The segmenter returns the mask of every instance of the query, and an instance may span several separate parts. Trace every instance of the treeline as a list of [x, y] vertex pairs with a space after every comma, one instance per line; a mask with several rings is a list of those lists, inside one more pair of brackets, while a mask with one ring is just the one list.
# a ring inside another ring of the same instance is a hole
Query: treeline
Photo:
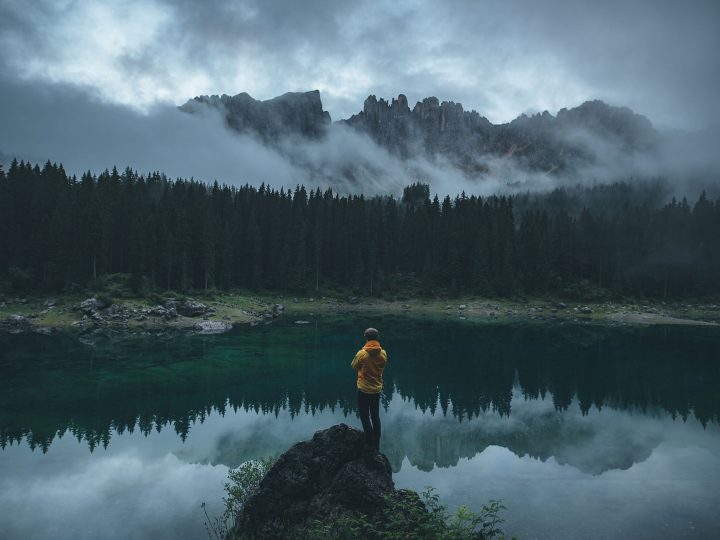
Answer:
[[[341, 196], [329, 190], [278, 190], [267, 187], [210, 185], [191, 180], [170, 180], [160, 173], [140, 175], [130, 169], [69, 177], [61, 165], [47, 163], [43, 168], [15, 160], [5, 173], [0, 168], [0, 274], [9, 288], [54, 290], [87, 286], [111, 274], [127, 274], [134, 290], [168, 289], [235, 288], [299, 291], [330, 287], [355, 288], [360, 294], [381, 295], [409, 288], [426, 294], [467, 293], [506, 295], [547, 292], [582, 295], [597, 289], [625, 294], [661, 296], [720, 293], [720, 201], [710, 201], [704, 194], [693, 204], [675, 200], [662, 206], [620, 198], [607, 212], [584, 209], [578, 214], [558, 203], [558, 192], [547, 197], [545, 204], [508, 196], [431, 198], [428, 186], [419, 183], [406, 188], [401, 199], [386, 197]], [[513, 208], [518, 201], [526, 208], [519, 215]], [[627, 191], [626, 184], [608, 190]]]

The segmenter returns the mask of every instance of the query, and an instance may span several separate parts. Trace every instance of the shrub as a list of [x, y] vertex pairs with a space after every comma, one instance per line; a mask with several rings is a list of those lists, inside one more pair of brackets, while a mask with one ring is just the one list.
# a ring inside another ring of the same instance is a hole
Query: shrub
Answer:
[[96, 284], [99, 291], [105, 292], [108, 296], [118, 298], [129, 298], [133, 297], [133, 292], [131, 284], [131, 275], [124, 273], [116, 273], [112, 274], [105, 274], [98, 279]]
[[507, 508], [500, 501], [492, 500], [483, 506], [479, 512], [475, 512], [462, 505], [454, 514], [449, 514], [447, 507], [439, 502], [439, 498], [434, 489], [429, 487], [420, 494], [419, 501], [415, 492], [409, 492], [412, 496], [395, 497], [391, 495], [387, 497], [388, 507], [386, 518], [370, 521], [364, 516], [356, 514], [350, 514], [326, 521], [316, 521], [308, 532], [308, 538], [326, 538], [332, 540], [350, 540], [371, 538], [394, 540], [422, 540], [426, 539], [449, 540], [465, 540], [504, 539], [505, 535], [499, 526], [504, 522], [499, 513]]
[[7, 271], [8, 280], [12, 289], [21, 292], [26, 292], [31, 289], [33, 283], [34, 277], [31, 271], [28, 269], [21, 268], [17, 266], [11, 266]]
[[602, 301], [608, 298], [609, 294], [607, 290], [594, 284], [587, 280], [579, 280], [567, 285], [560, 293], [563, 297], [571, 300], [585, 302]]
[[228, 481], [224, 486], [226, 496], [222, 498], [225, 506], [222, 516], [210, 518], [204, 501], [201, 506], [204, 512], [205, 518], [204, 524], [210, 540], [225, 540], [229, 538], [235, 526], [237, 518], [247, 500], [257, 489], [261, 481], [274, 462], [273, 458], [248, 461], [242, 464], [236, 469], [228, 470]]

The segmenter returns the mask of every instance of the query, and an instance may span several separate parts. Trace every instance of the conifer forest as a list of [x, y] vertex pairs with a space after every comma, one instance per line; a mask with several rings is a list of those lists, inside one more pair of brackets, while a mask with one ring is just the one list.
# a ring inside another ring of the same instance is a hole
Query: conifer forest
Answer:
[[503, 296], [544, 293], [572, 295], [595, 288], [621, 294], [661, 298], [720, 293], [720, 200], [710, 200], [704, 193], [695, 200], [662, 199], [660, 184], [634, 185], [619, 183], [594, 187], [559, 188], [550, 193], [495, 196], [432, 194], [426, 184], [418, 183], [405, 187], [402, 197], [350, 195], [299, 185], [293, 190], [247, 185], [240, 187], [169, 178], [158, 172], [143, 176], [130, 169], [69, 177], [62, 166], [48, 162], [42, 167], [15, 160], [0, 176], [0, 275], [12, 289], [66, 290], [84, 286], [108, 274], [127, 274], [134, 290], [244, 289], [301, 292], [328, 286], [354, 290], [356, 294], [383, 296], [408, 288], [422, 295], [466, 293]]

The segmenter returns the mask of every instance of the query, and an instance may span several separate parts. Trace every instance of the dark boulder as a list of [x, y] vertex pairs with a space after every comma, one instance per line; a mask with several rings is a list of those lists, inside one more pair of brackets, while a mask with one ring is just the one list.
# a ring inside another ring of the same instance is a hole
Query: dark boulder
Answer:
[[164, 317], [167, 315], [168, 311], [166, 308], [160, 305], [157, 305], [150, 309], [148, 312], [149, 315], [157, 317]]
[[106, 315], [110, 318], [114, 320], [126, 320], [129, 316], [129, 311], [126, 305], [120, 304], [113, 304], [106, 310]]
[[205, 314], [211, 310], [204, 304], [196, 300], [192, 299], [187, 300], [176, 304], [176, 311], [177, 313], [186, 317], [196, 317], [201, 316]]
[[95, 312], [99, 310], [107, 308], [110, 304], [102, 298], [95, 297], [91, 297], [83, 301], [79, 305], [79, 310], [87, 315], [91, 315]]
[[247, 501], [237, 520], [230, 537], [246, 539], [275, 538], [282, 539], [311, 537], [319, 525], [331, 523], [348, 515], [368, 523], [386, 523], [392, 518], [393, 500], [406, 507], [414, 505], [419, 512], [426, 512], [417, 494], [411, 491], [395, 489], [390, 464], [385, 456], [365, 447], [363, 433], [342, 423], [315, 433], [311, 440], [298, 443], [281, 455], [261, 482], [257, 491]]
[[6, 318], [7, 324], [14, 326], [19, 326], [28, 325], [29, 321], [27, 317], [23, 315], [17, 314], [11, 314]]

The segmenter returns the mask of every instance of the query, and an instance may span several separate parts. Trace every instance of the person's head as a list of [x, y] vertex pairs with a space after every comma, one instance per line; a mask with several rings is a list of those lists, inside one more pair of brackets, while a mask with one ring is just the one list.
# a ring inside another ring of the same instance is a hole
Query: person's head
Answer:
[[379, 336], [379, 333], [377, 329], [370, 327], [372, 328], [367, 328], [364, 333], [365, 339], [368, 341], [373, 340], [377, 340]]

